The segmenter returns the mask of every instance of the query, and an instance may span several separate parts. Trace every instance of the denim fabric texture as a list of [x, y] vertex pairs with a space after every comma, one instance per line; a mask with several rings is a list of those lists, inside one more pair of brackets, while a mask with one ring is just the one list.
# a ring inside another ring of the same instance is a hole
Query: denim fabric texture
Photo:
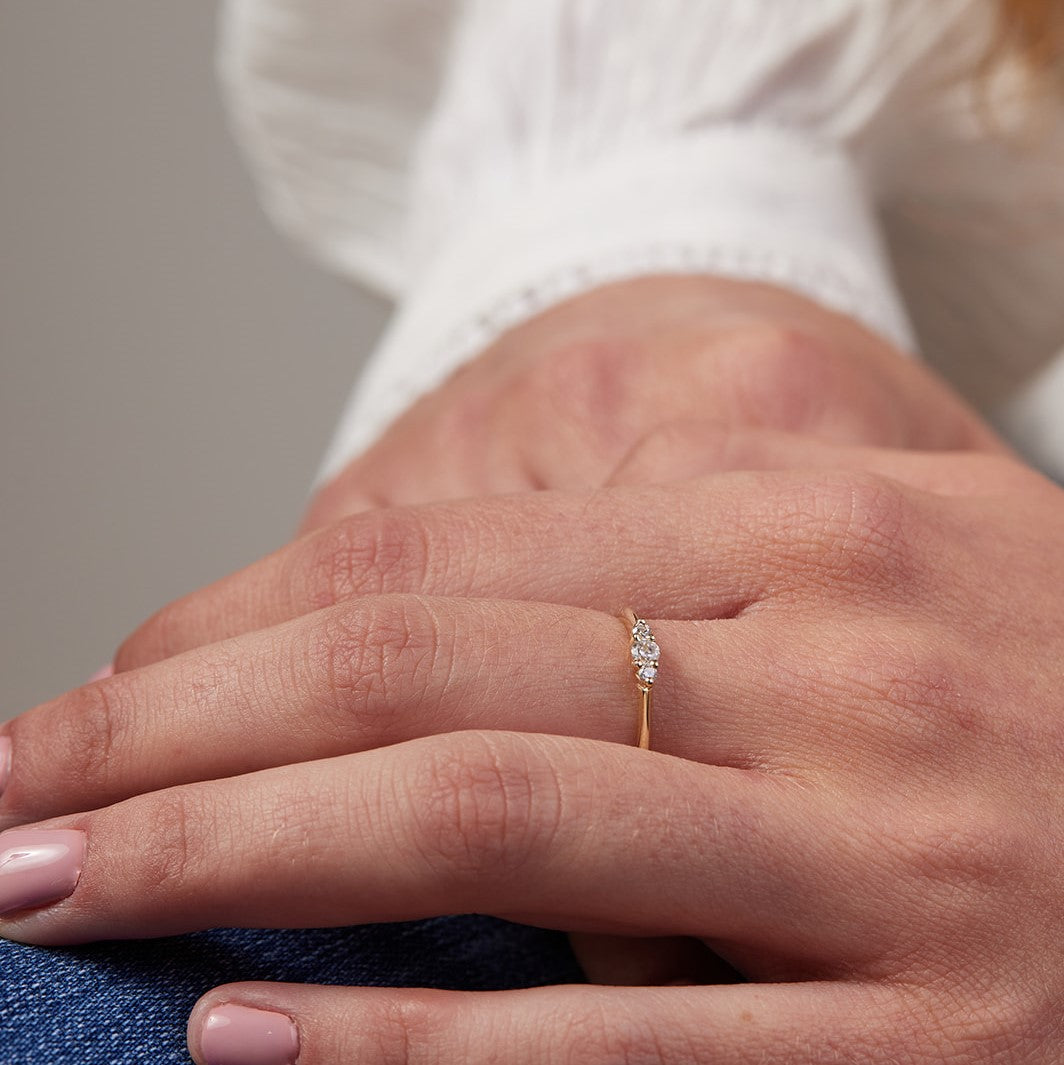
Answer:
[[461, 990], [493, 990], [585, 981], [564, 935], [473, 915], [397, 924], [321, 930], [218, 930], [167, 939], [111, 943], [64, 949], [33, 948], [0, 941], [0, 1065], [189, 1065], [185, 1034], [187, 1018], [197, 998], [216, 985], [242, 979], [372, 986], [434, 987]]

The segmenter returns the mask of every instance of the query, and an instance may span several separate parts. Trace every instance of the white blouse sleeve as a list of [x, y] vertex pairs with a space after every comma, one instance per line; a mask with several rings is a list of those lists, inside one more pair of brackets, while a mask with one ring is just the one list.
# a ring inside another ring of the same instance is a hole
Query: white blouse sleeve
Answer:
[[468, 0], [231, 0], [222, 59], [239, 131], [260, 175], [265, 201], [278, 222], [331, 265], [397, 298], [397, 314], [351, 398], [321, 476], [334, 474], [407, 406], [507, 329], [562, 299], [610, 280], [661, 272], [702, 273], [781, 284], [855, 318], [909, 351], [917, 347], [879, 235], [877, 200], [882, 146], [930, 84], [975, 63], [989, 36], [989, 5], [980, 0]]

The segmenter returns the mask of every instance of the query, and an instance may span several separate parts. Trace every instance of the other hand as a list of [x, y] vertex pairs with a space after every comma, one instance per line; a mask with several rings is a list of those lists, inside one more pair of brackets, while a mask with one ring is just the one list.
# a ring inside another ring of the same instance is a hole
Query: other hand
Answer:
[[[1064, 895], [1054, 884], [1064, 844], [1059, 696], [1064, 635], [1056, 544], [1064, 527], [1064, 492], [1005, 458], [840, 448], [768, 433], [725, 449], [743, 469], [672, 484], [526, 496], [359, 515], [303, 540], [233, 580], [214, 636], [244, 632], [116, 677], [29, 713], [11, 725], [15, 769], [3, 804], [12, 820], [130, 800], [34, 826], [85, 839], [83, 873], [67, 894], [7, 914], [5, 935], [47, 944], [222, 925], [344, 923], [476, 910], [571, 930], [701, 938], [753, 983], [731, 987], [559, 988], [491, 995], [232, 985], [210, 994], [193, 1017], [192, 1048], [202, 1054], [201, 1021], [223, 1000], [294, 1017], [306, 1065], [358, 1060], [507, 1060], [790, 1061], [1055, 1063], [1063, 1050], [1057, 1019], [1064, 977], [1057, 949]], [[663, 652], [652, 753], [632, 749], [635, 696], [618, 609], [631, 603], [649, 618]], [[658, 460], [699, 450], [668, 435], [658, 443]], [[97, 735], [77, 734], [87, 707], [103, 722]], [[188, 616], [155, 623], [180, 641]]]
[[378, 441], [318, 493], [302, 527], [310, 530], [363, 509], [546, 488], [586, 489], [602, 484], [633, 447], [663, 428], [695, 419], [731, 429], [766, 428], [800, 433], [836, 443], [927, 450], [1004, 450], [1003, 445], [969, 408], [927, 370], [851, 320], [792, 293], [766, 285], [704, 277], [653, 277], [609, 285], [570, 300], [513, 329], [399, 418]]

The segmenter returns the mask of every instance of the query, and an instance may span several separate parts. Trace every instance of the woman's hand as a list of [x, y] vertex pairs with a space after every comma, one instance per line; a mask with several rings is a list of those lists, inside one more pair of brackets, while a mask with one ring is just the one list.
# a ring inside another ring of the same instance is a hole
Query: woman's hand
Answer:
[[[670, 469], [705, 448], [719, 463], [762, 468], [652, 487], [620, 485], [588, 495], [552, 493], [361, 515], [301, 541], [219, 588], [195, 609], [166, 612], [138, 639], [190, 649], [48, 704], [12, 723], [13, 773], [2, 807], [12, 821], [138, 796], [93, 813], [60, 817], [0, 841], [8, 856], [0, 883], [16, 907], [3, 922], [4, 934], [29, 942], [60, 943], [232, 924], [339, 924], [474, 910], [577, 931], [700, 938], [754, 982], [746, 987], [554, 988], [494, 995], [236, 985], [212, 992], [193, 1015], [190, 1044], [201, 1062], [210, 1012], [225, 1002], [292, 1017], [306, 1065], [361, 1061], [699, 1061], [1053, 1063], [1061, 1059], [1064, 814], [1061, 569], [1064, 492], [1002, 457], [913, 454], [833, 447], [769, 433], [723, 438], [696, 425], [648, 441], [641, 454]], [[618, 611], [628, 603], [649, 618], [662, 650], [651, 753], [633, 748], [637, 699]]]
[[395, 422], [383, 437], [318, 493], [305, 520], [304, 531], [364, 509], [545, 488], [584, 489], [600, 485], [633, 446], [659, 429], [693, 419], [715, 422], [720, 428], [768, 428], [802, 433], [837, 443], [912, 449], [1003, 450], [1002, 445], [977, 417], [927, 370], [857, 324], [791, 292], [765, 285], [706, 277], [655, 277], [608, 285], [561, 304], [508, 333]]

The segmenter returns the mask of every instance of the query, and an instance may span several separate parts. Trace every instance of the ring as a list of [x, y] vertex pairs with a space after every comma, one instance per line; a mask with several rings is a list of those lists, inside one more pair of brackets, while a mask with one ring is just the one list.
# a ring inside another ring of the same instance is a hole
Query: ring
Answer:
[[627, 608], [622, 617], [630, 629], [631, 643], [631, 661], [638, 687], [641, 694], [637, 747], [645, 750], [650, 748], [650, 726], [652, 710], [652, 687], [658, 675], [660, 650], [646, 621], [636, 616], [633, 610]]

